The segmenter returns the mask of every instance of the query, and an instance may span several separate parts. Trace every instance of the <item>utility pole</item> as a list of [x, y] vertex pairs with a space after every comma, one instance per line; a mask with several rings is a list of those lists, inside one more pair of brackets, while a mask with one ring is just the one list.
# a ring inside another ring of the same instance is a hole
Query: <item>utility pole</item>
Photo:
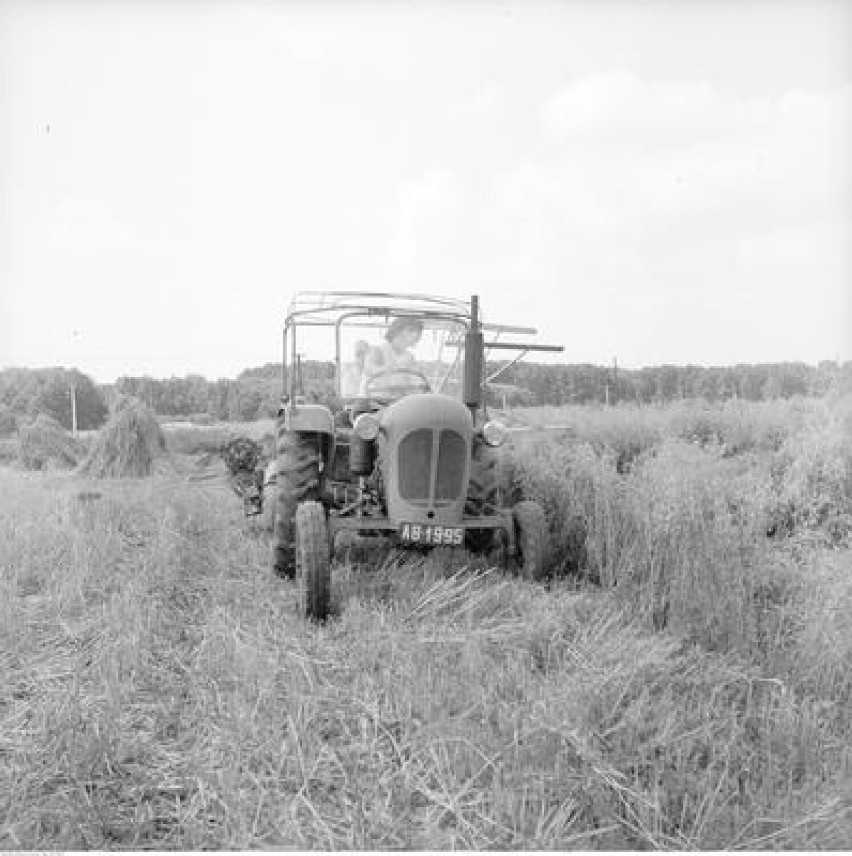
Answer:
[[[608, 407], [612, 398], [612, 403], [615, 404], [618, 398], [617, 375], [617, 358], [613, 358], [613, 370], [611, 378], [607, 375], [605, 375], [605, 403]], [[612, 387], [612, 396], [610, 394], [610, 390]]]
[[617, 357], [613, 357], [613, 395], [614, 403], [616, 403], [618, 399], [618, 374]]
[[[71, 385], [72, 424], [72, 434], [77, 435], [77, 395], [75, 379], [73, 373], [75, 367], [72, 366]], [[74, 329], [76, 330], [72, 330], [72, 342], [76, 345], [78, 339], [81, 331]]]

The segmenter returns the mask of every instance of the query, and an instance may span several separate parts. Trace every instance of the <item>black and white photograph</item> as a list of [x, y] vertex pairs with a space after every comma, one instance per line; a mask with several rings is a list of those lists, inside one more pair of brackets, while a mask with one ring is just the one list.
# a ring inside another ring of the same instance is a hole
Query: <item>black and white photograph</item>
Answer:
[[852, 846], [852, 4], [843, 0], [63, 0], [0, 0], [0, 851], [848, 851]]

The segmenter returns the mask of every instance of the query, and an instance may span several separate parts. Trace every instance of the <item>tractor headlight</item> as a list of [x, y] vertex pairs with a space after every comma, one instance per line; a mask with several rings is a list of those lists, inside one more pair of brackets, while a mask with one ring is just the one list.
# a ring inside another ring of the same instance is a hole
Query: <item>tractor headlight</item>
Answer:
[[499, 446], [505, 441], [507, 433], [507, 427], [500, 422], [496, 421], [487, 421], [482, 429], [482, 435], [486, 444], [493, 447]]
[[370, 413], [363, 413], [355, 419], [353, 427], [355, 435], [362, 440], [367, 441], [375, 440], [379, 432], [379, 421], [375, 415]]

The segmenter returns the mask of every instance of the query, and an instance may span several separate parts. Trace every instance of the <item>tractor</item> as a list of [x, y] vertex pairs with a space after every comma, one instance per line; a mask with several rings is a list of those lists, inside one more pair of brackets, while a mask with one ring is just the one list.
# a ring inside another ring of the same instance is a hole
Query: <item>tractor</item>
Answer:
[[[500, 341], [501, 334], [535, 334], [531, 328], [485, 324], [475, 295], [469, 301], [425, 295], [335, 291], [297, 293], [289, 306], [283, 332], [284, 391], [277, 426], [277, 459], [265, 489], [271, 508], [273, 537], [272, 560], [277, 575], [302, 581], [306, 617], [323, 622], [330, 610], [332, 555], [344, 532], [349, 540], [420, 550], [438, 547], [464, 547], [477, 553], [499, 548], [505, 562], [527, 579], [541, 579], [547, 567], [549, 536], [543, 508], [535, 501], [508, 495], [500, 449], [507, 437], [506, 427], [489, 417], [486, 407], [486, 381], [485, 372], [485, 351], [499, 349], [518, 351], [510, 366], [529, 351], [561, 351], [563, 347]], [[320, 400], [304, 395], [300, 347], [316, 346], [320, 337], [332, 338], [335, 357], [333, 391]]]

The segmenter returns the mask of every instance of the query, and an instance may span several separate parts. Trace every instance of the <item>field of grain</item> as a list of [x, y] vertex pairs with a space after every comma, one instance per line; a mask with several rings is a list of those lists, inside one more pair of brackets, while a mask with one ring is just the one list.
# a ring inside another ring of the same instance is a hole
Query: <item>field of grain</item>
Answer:
[[93, 481], [68, 473], [0, 468], [0, 849], [289, 848], [826, 849], [848, 846], [852, 834], [852, 423], [849, 401], [800, 401], [747, 405], [585, 408], [513, 412], [518, 482], [545, 505], [554, 542], [553, 579], [528, 584], [459, 551], [422, 558], [383, 555], [371, 565], [336, 564], [333, 619], [319, 627], [302, 619], [298, 586], [271, 575], [267, 534], [248, 520], [222, 478], [191, 482], [192, 456], [214, 450], [217, 427], [166, 431], [183, 472], [141, 479]]

